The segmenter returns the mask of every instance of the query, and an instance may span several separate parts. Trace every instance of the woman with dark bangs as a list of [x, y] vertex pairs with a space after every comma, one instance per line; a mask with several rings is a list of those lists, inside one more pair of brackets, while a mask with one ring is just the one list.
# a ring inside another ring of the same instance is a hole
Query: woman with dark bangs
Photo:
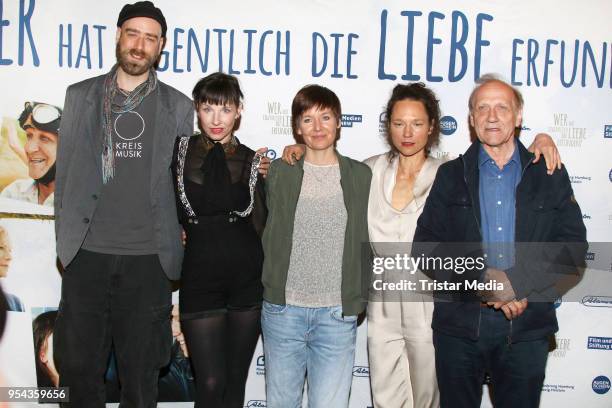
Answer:
[[182, 273], [179, 305], [181, 324], [193, 366], [196, 383], [195, 407], [242, 407], [248, 370], [260, 332], [260, 313], [263, 291], [261, 277], [263, 254], [260, 237], [265, 224], [266, 214], [262, 181], [257, 172], [261, 156], [241, 143], [234, 135], [240, 124], [243, 95], [236, 77], [218, 72], [201, 79], [193, 88], [193, 97], [201, 133], [179, 139], [174, 167], [180, 220], [186, 233], [186, 245]]

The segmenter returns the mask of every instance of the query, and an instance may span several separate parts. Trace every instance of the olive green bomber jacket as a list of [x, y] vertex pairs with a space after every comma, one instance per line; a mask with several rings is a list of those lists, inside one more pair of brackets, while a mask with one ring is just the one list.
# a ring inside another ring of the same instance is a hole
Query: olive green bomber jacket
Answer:
[[[292, 242], [295, 212], [301, 189], [303, 174], [303, 157], [294, 167], [280, 160], [272, 162], [266, 182], [266, 203], [268, 207], [268, 217], [262, 239], [265, 254], [262, 278], [264, 289], [264, 300], [276, 304], [285, 304], [285, 291], [292, 247]], [[370, 279], [366, 268], [362, 268], [362, 261], [367, 255], [362, 252], [362, 247], [369, 251], [367, 220], [367, 212], [371, 174], [371, 170], [367, 165], [336, 153], [339, 161], [342, 189], [347, 215], [342, 264], [342, 278], [341, 289], [343, 315], [357, 315], [363, 311], [367, 303], [367, 285]]]

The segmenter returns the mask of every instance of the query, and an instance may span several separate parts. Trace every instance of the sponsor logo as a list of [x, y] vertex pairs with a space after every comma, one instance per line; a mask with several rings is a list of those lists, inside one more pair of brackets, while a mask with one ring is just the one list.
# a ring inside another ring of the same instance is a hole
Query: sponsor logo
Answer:
[[353, 369], [353, 376], [356, 377], [369, 377], [369, 367], [367, 366], [354, 366]]
[[270, 133], [274, 135], [284, 135], [291, 136], [292, 134], [290, 110], [282, 105], [280, 102], [274, 101], [268, 101], [266, 107], [268, 108], [262, 118], [263, 120], [271, 123], [272, 125]]
[[554, 306], [556, 310], [557, 309], [561, 306], [562, 302], [562, 297], [557, 298], [554, 302]]
[[569, 338], [557, 338], [555, 339], [556, 347], [550, 354], [551, 357], [558, 358], [562, 358], [566, 357], [567, 352], [570, 351], [570, 347], [571, 341]]
[[276, 151], [272, 149], [268, 149], [268, 151], [266, 153], [266, 157], [267, 157], [271, 160], [272, 160], [276, 159], [277, 155], [277, 153]]
[[570, 180], [572, 184], [581, 184], [586, 183], [591, 181], [591, 176], [579, 176], [573, 175], [575, 176], [570, 176]]
[[257, 375], [265, 375], [265, 360], [264, 355], [260, 355], [257, 357], [256, 364], [256, 368], [255, 370]]
[[593, 379], [592, 383], [591, 385], [594, 392], [598, 394], [605, 394], [610, 390], [611, 386], [610, 379], [607, 377], [602, 375]]
[[581, 148], [583, 142], [587, 137], [587, 128], [577, 126], [573, 120], [565, 113], [553, 113], [553, 126], [548, 127], [548, 132], [558, 135], [556, 142], [558, 147], [566, 147]]
[[442, 151], [436, 150], [430, 153], [431, 156], [436, 158], [441, 159], [447, 158], [450, 156], [450, 152], [446, 151]]
[[452, 135], [457, 129], [457, 121], [451, 116], [445, 116], [440, 119], [440, 130], [443, 135]]
[[604, 125], [604, 138], [612, 138], [612, 125]]
[[362, 123], [362, 115], [350, 114], [342, 114], [341, 117], [341, 127], [353, 127], [353, 123]]
[[530, 128], [526, 126], [522, 125], [520, 128], [521, 131], [531, 131], [531, 128]]
[[387, 112], [383, 111], [379, 114], [379, 134], [384, 137], [387, 133], [386, 124], [386, 113]]
[[612, 296], [603, 296], [587, 295], [582, 298], [581, 302], [584, 306], [591, 307], [612, 307]]
[[587, 342], [587, 349], [606, 350], [612, 350], [612, 337], [601, 337], [589, 336]]
[[583, 220], [584, 219], [590, 219], [593, 218], [589, 215], [585, 213], [582, 215]]
[[595, 253], [593, 252], [587, 252], [585, 255], [585, 260], [594, 261], [595, 259]]
[[267, 406], [266, 401], [264, 400], [249, 400], [245, 406], [245, 408], [266, 408]]
[[542, 390], [544, 392], [564, 393], [570, 391], [574, 391], [575, 387], [574, 385], [560, 384], [544, 384]]

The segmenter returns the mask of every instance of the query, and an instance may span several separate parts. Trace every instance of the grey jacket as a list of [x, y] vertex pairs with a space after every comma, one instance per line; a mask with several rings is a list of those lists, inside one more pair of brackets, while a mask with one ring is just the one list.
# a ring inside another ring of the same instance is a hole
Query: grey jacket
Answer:
[[[102, 143], [102, 111], [104, 80], [103, 75], [71, 85], [67, 90], [61, 123], [56, 165], [55, 208], [55, 225], [58, 257], [63, 265], [67, 266], [73, 259], [82, 245], [89, 228], [89, 223], [95, 213], [98, 197], [102, 189], [101, 161]], [[151, 178], [151, 207], [154, 216], [152, 220], [159, 259], [168, 278], [174, 280], [179, 279], [183, 253], [171, 169], [171, 161], [176, 137], [193, 134], [194, 109], [190, 99], [172, 87], [158, 81], [158, 86], [154, 92], [157, 99], [157, 107]]]

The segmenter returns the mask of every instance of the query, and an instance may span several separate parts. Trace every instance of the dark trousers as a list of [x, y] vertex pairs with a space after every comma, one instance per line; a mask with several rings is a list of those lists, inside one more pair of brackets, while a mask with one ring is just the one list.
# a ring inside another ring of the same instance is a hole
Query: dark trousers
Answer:
[[105, 407], [104, 375], [107, 367], [111, 345], [114, 346], [121, 385], [121, 407], [156, 407], [158, 374], [160, 368], [168, 363], [172, 341], [171, 320], [171, 285], [164, 273], [156, 255], [110, 255], [81, 250], [63, 273], [61, 302], [54, 332], [54, 354], [60, 377], [60, 386], [69, 387], [70, 402], [66, 407]]
[[477, 341], [443, 334], [434, 330], [434, 341], [437, 377], [440, 394], [441, 408], [478, 408], [481, 404], [483, 379], [486, 372], [490, 374], [492, 386], [492, 400], [495, 408], [535, 408], [539, 406], [540, 396], [544, 380], [546, 363], [548, 355], [548, 342], [546, 338], [509, 344], [508, 337], [511, 333], [510, 322], [506, 319], [501, 311], [483, 308], [481, 312], [480, 337]]

